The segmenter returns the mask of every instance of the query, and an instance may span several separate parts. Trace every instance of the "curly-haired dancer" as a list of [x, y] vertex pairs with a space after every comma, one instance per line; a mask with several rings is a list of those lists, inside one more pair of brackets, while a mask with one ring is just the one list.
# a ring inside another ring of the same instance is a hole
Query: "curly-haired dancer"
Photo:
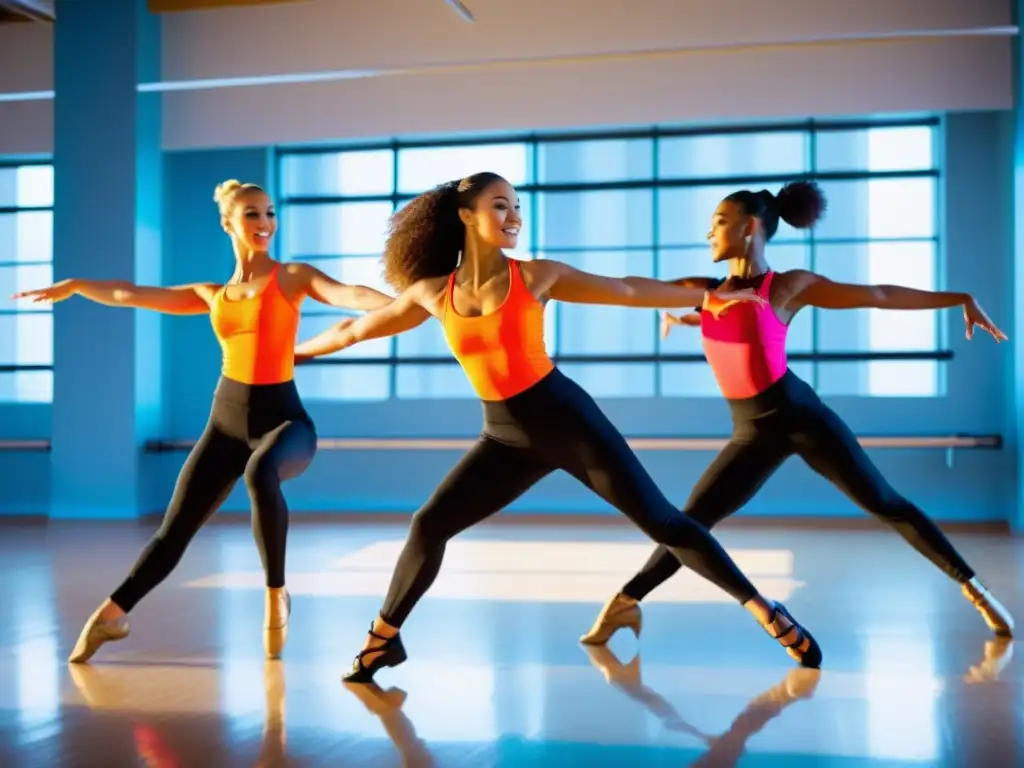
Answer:
[[[714, 263], [728, 261], [730, 276], [724, 281], [701, 277], [681, 278], [675, 284], [709, 290], [754, 288], [767, 303], [731, 307], [710, 294], [698, 312], [682, 318], [666, 315], [665, 334], [673, 324], [700, 326], [706, 357], [733, 414], [734, 436], [701, 477], [682, 511], [709, 529], [744, 506], [788, 457], [797, 455], [862, 508], [893, 527], [907, 542], [955, 581], [996, 634], [1011, 636], [1014, 624], [1007, 610], [991, 595], [939, 528], [917, 507], [891, 487], [874, 466], [848, 426], [808, 386], [787, 368], [786, 335], [793, 317], [806, 306], [828, 309], [876, 308], [910, 310], [962, 307], [969, 340], [976, 325], [1000, 341], [1006, 339], [970, 294], [922, 291], [897, 286], [840, 284], [803, 269], [780, 273], [769, 270], [764, 249], [776, 232], [780, 219], [799, 229], [812, 226], [825, 210], [825, 199], [816, 185], [804, 181], [785, 186], [780, 193], [740, 191], [727, 196], [714, 211], [709, 235]], [[642, 570], [608, 602], [582, 643], [605, 644], [619, 627], [640, 627], [640, 600], [679, 570], [679, 563], [667, 549], [659, 546]]]
[[[483, 402], [484, 424], [481, 437], [414, 516], [383, 607], [346, 680], [367, 683], [380, 667], [400, 665], [407, 657], [398, 630], [439, 573], [447, 541], [499, 511], [552, 471], [563, 469], [617, 508], [680, 561], [742, 603], [803, 665], [818, 666], [822, 657], [816, 642], [781, 605], [763, 598], [707, 530], [678, 512], [661, 493], [625, 441], [587, 393], [555, 369], [544, 345], [543, 307], [548, 300], [639, 307], [691, 306], [705, 295], [705, 288], [677, 287], [654, 279], [598, 277], [552, 260], [522, 262], [506, 257], [501, 249], [515, 247], [521, 222], [515, 189], [494, 173], [482, 173], [430, 190], [394, 215], [384, 257], [386, 278], [401, 293], [392, 304], [352, 322], [346, 322], [296, 347], [297, 356], [323, 355], [364, 340], [397, 334], [414, 328], [433, 316], [441, 321], [447, 342]], [[721, 302], [763, 301], [748, 290], [718, 292]]]

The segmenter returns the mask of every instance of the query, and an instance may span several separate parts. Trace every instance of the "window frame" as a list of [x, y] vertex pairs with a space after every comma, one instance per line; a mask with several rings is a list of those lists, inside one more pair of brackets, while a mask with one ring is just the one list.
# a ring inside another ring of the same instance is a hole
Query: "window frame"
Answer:
[[[286, 194], [288, 190], [276, 189], [282, 213], [289, 206], [390, 201], [393, 210], [411, 195], [399, 187], [401, 152], [408, 149], [524, 144], [526, 149], [528, 183], [516, 186], [522, 196], [529, 196], [534, 214], [526, 224], [530, 232], [530, 256], [597, 251], [594, 247], [550, 248], [540, 242], [538, 227], [538, 196], [553, 192], [586, 192], [606, 190], [651, 190], [654, 197], [652, 217], [653, 245], [611, 249], [617, 251], [639, 250], [652, 251], [654, 275], [661, 274], [661, 253], [691, 246], [661, 242], [659, 190], [721, 186], [762, 188], [775, 186], [800, 178], [822, 182], [925, 178], [934, 180], [934, 232], [930, 237], [882, 238], [865, 237], [821, 238], [811, 229], [807, 234], [808, 268], [815, 270], [819, 245], [888, 242], [934, 242], [938, 290], [944, 281], [945, 258], [942, 241], [943, 169], [940, 161], [943, 138], [941, 116], [925, 115], [915, 117], [847, 120], [807, 120], [760, 124], [695, 127], [661, 127], [600, 131], [537, 132], [443, 138], [402, 139], [297, 147], [275, 146], [276, 180], [284, 179], [283, 166], [288, 156], [388, 150], [393, 153], [391, 194], [356, 195]], [[806, 137], [806, 173], [739, 175], [703, 178], [660, 178], [659, 173], [660, 140], [680, 137], [757, 135], [802, 132]], [[927, 126], [932, 132], [932, 167], [882, 171], [860, 170], [818, 171], [818, 136], [827, 133]], [[632, 139], [651, 140], [651, 177], [609, 181], [538, 183], [543, 144]], [[790, 353], [791, 362], [810, 365], [810, 385], [819, 387], [819, 365], [838, 362], [910, 361], [950, 361], [954, 352], [945, 347], [946, 337], [942, 323], [938, 322], [934, 350], [822, 351], [818, 309], [811, 309], [811, 350]], [[703, 353], [663, 354], [656, 320], [650, 324], [655, 338], [654, 354], [561, 354], [561, 309], [556, 302], [549, 311], [554, 311], [552, 347], [555, 364], [654, 364], [654, 397], [662, 397], [663, 366], [704, 363]], [[389, 391], [384, 399], [398, 399], [397, 372], [398, 365], [458, 365], [450, 356], [399, 355], [397, 339], [392, 338], [386, 357], [348, 356], [311, 361], [308, 365], [380, 365], [389, 367]], [[911, 396], [927, 399], [944, 396], [944, 374], [940, 366], [935, 394]], [[311, 261], [345, 259], [345, 253], [319, 257]], [[279, 254], [284, 258], [307, 259], [306, 254]], [[431, 394], [421, 399], [436, 399]]]
[[[0, 158], [0, 170], [5, 170], [44, 166], [53, 167], [53, 159], [49, 157], [30, 157], [26, 158]], [[52, 378], [54, 369], [51, 349], [51, 364], [0, 363], [0, 375], [42, 371], [49, 372]], [[50, 205], [14, 205], [8, 206], [0, 205], [0, 215], [11, 215], [16, 216], [20, 213], [33, 212], [48, 212], [53, 215], [54, 205], [52, 195]], [[0, 316], [15, 316], [33, 314], [49, 314], [52, 318], [52, 306], [45, 309], [20, 308], [6, 309], [0, 308]], [[46, 264], [53, 265], [53, 253], [51, 249], [49, 262], [25, 262], [0, 260], [0, 269], [15, 269], [19, 267]], [[0, 399], [0, 406], [36, 405], [52, 403], [52, 397], [48, 400]]]

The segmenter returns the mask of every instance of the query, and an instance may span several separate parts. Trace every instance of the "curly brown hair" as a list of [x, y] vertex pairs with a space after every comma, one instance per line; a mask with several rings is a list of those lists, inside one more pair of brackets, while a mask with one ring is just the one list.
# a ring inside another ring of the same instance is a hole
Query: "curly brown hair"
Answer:
[[479, 196], [494, 183], [506, 181], [494, 172], [480, 172], [462, 179], [441, 184], [415, 198], [390, 218], [382, 260], [385, 280], [397, 291], [402, 291], [420, 280], [450, 275], [458, 266], [459, 254], [465, 243], [466, 229], [458, 214], [460, 208], [473, 208]]
[[754, 216], [761, 219], [766, 241], [770, 240], [776, 233], [780, 219], [798, 229], [805, 229], [814, 226], [823, 216], [827, 207], [826, 198], [818, 185], [810, 181], [797, 181], [785, 185], [776, 196], [766, 189], [756, 193], [745, 189], [728, 195], [725, 200], [737, 203], [747, 216]]

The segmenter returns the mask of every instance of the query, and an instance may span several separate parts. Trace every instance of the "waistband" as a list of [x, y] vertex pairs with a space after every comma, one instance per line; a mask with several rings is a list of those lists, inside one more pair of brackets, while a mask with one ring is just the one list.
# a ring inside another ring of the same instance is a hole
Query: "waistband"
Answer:
[[581, 403], [590, 398], [581, 387], [556, 368], [528, 389], [512, 397], [498, 401], [481, 401], [485, 433], [492, 434], [496, 431], [513, 427], [539, 427], [550, 426], [561, 421], [571, 412], [577, 410]]
[[222, 376], [219, 381], [214, 393], [214, 400], [254, 410], [259, 410], [268, 408], [303, 411], [304, 409], [294, 380], [272, 384], [247, 384]]
[[820, 399], [811, 386], [806, 383], [788, 368], [784, 375], [765, 390], [749, 398], [727, 399], [734, 421], [744, 421], [765, 417], [786, 409], [798, 406], [809, 405], [820, 402]]
[[518, 410], [544, 400], [553, 393], [560, 391], [572, 382], [555, 367], [550, 372], [546, 374], [537, 382], [525, 390], [511, 397], [501, 400], [480, 400], [485, 413], [500, 414]]

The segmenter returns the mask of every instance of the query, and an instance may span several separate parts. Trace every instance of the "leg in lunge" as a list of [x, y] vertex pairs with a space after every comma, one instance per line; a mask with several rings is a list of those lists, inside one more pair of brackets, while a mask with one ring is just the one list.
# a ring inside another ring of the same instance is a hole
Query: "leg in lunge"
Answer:
[[821, 661], [821, 651], [814, 639], [782, 605], [763, 597], [706, 528], [678, 511], [659, 490], [625, 440], [602, 414], [586, 409], [588, 419], [577, 438], [575, 455], [567, 459], [564, 468], [622, 512], [656, 542], [665, 546], [680, 562], [720, 588], [742, 604], [772, 637], [778, 640], [792, 657], [805, 666], [818, 667]]
[[[734, 438], [716, 457], [692, 491], [682, 512], [709, 530], [719, 522], [739, 510], [752, 498], [790, 453], [785, 442], [752, 435], [741, 439]], [[591, 645], [606, 643], [621, 627], [631, 627], [637, 634], [643, 620], [639, 604], [650, 592], [676, 574], [681, 567], [680, 559], [664, 545], [659, 544], [643, 568], [606, 604], [589, 632], [581, 637], [581, 642]]]
[[88, 661], [105, 642], [124, 639], [130, 631], [127, 615], [139, 601], [166, 578], [178, 563], [195, 534], [223, 502], [243, 472], [250, 451], [244, 443], [228, 436], [209, 425], [190, 454], [179, 475], [172, 498], [159, 529], [143, 551], [128, 577], [97, 610], [86, 624], [69, 658], [73, 664]]
[[450, 472], [424, 506], [414, 514], [406, 541], [397, 563], [385, 602], [378, 618], [373, 622], [364, 647], [354, 662], [352, 671], [343, 677], [348, 682], [369, 682], [378, 669], [385, 666], [396, 666], [406, 660], [406, 653], [398, 633], [414, 607], [433, 583], [440, 571], [447, 542], [459, 533], [481, 522], [512, 502], [552, 470], [529, 450], [514, 448], [484, 436]]
[[872, 462], [847, 425], [832, 411], [823, 406], [804, 420], [795, 439], [799, 454], [810, 467], [832, 483], [863, 509], [894, 528], [910, 545], [960, 585], [962, 593], [977, 609], [991, 630], [1000, 636], [1013, 636], [1014, 622], [1012, 617], [977, 578], [976, 574], [941, 530], [926, 514], [892, 487]]

